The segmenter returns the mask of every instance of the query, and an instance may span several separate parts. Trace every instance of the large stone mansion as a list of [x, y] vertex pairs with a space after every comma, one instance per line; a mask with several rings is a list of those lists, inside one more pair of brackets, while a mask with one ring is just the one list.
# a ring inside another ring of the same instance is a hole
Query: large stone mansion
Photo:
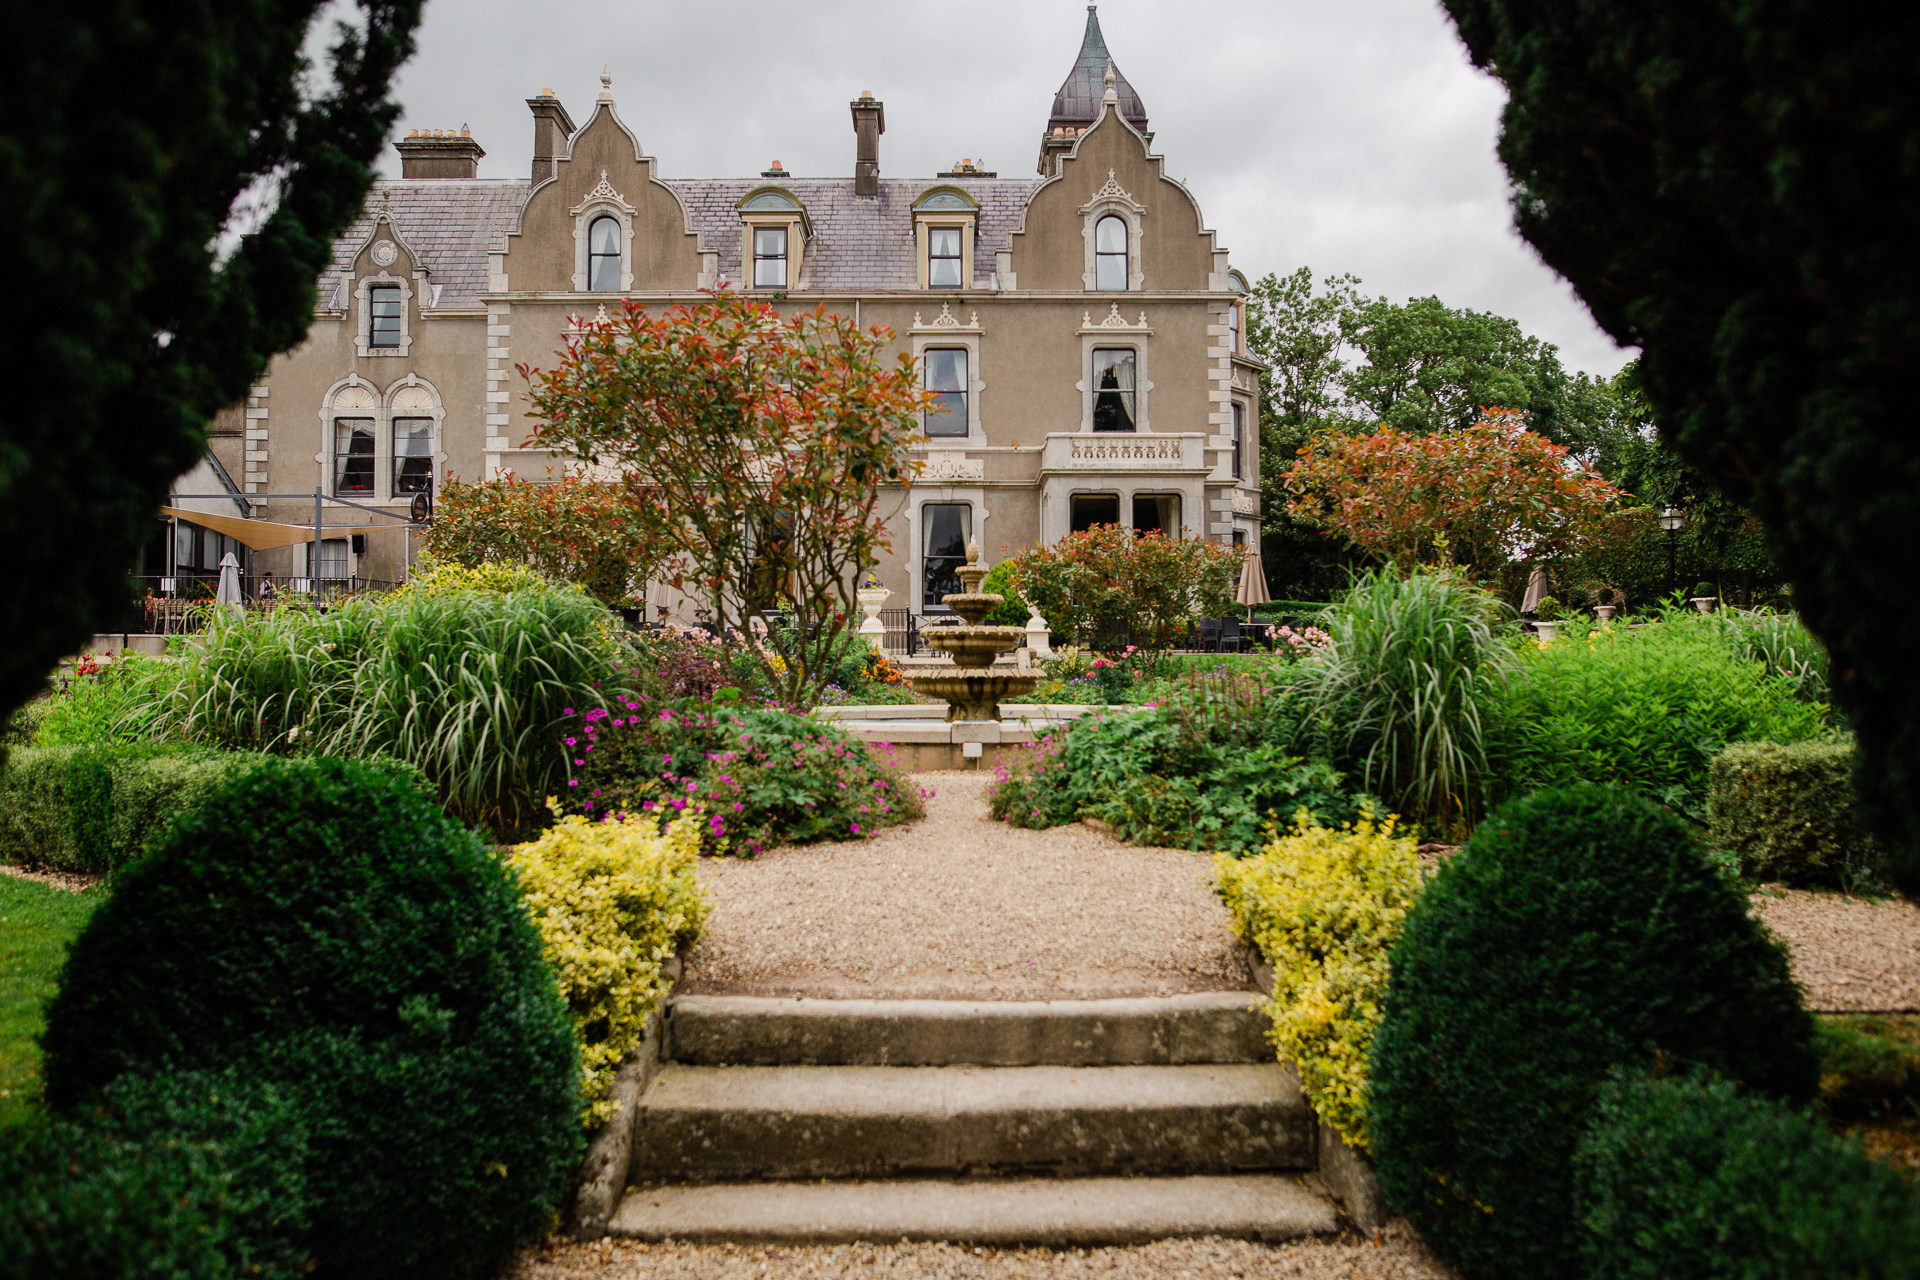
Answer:
[[[538, 480], [563, 461], [524, 447], [532, 428], [515, 364], [552, 365], [570, 325], [627, 295], [650, 306], [697, 300], [703, 290], [730, 288], [766, 296], [784, 311], [819, 306], [891, 328], [940, 397], [915, 448], [926, 464], [919, 481], [890, 504], [894, 554], [877, 575], [915, 613], [937, 612], [964, 542], [977, 539], [990, 561], [1101, 522], [1258, 545], [1258, 362], [1244, 349], [1239, 311], [1244, 287], [1187, 187], [1164, 175], [1141, 100], [1113, 65], [1091, 5], [1083, 45], [1039, 138], [1038, 177], [1004, 179], [964, 161], [930, 178], [890, 178], [878, 172], [885, 106], [865, 92], [850, 104], [855, 159], [851, 178], [792, 177], [775, 164], [753, 179], [673, 179], [619, 114], [608, 75], [581, 125], [550, 90], [528, 100], [536, 144], [528, 180], [478, 179], [479, 144], [465, 133], [415, 132], [397, 142], [404, 176], [374, 184], [363, 218], [339, 240], [307, 343], [277, 360], [214, 448], [233, 484], [251, 494], [324, 492], [402, 514], [426, 484], [512, 473]], [[398, 533], [326, 541], [321, 576], [398, 579], [409, 540]], [[307, 577], [308, 546], [259, 552], [254, 568]], [[311, 524], [310, 500], [253, 502], [266, 520]], [[326, 522], [365, 522], [336, 506]]]

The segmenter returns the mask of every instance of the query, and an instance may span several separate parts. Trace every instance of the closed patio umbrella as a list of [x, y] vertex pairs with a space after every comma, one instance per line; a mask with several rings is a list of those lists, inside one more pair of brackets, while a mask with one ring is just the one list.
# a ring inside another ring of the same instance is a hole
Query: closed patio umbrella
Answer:
[[1548, 581], [1543, 567], [1537, 564], [1532, 566], [1521, 609], [1522, 613], [1530, 614], [1535, 612], [1541, 600], [1547, 596], [1549, 591]]
[[220, 572], [215, 598], [217, 603], [238, 608], [242, 606], [242, 599], [238, 563], [233, 553], [229, 551], [223, 556], [219, 566]]
[[1257, 550], [1249, 549], [1244, 559], [1235, 597], [1236, 601], [1247, 609], [1247, 620], [1251, 622], [1251, 611], [1254, 606], [1268, 603], [1272, 600], [1268, 590], [1261, 558]]

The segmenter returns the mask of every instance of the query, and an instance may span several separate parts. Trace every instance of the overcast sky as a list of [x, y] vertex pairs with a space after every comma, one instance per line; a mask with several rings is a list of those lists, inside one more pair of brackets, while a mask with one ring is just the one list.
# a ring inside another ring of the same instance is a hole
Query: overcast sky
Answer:
[[[1559, 348], [1568, 367], [1610, 375], [1629, 357], [1597, 329], [1570, 291], [1513, 232], [1495, 147], [1503, 89], [1473, 70], [1442, 11], [1427, 0], [1213, 0], [1205, 4], [1104, 0], [1098, 14], [1112, 57], [1142, 98], [1169, 175], [1188, 183], [1234, 264], [1251, 278], [1298, 268], [1358, 274], [1366, 292], [1399, 300], [1433, 293], [1449, 305], [1503, 313]], [[469, 127], [486, 151], [482, 177], [525, 176], [533, 133], [524, 99], [549, 86], [584, 123], [608, 66], [620, 112], [667, 176], [752, 176], [777, 157], [796, 176], [851, 175], [855, 153], [848, 101], [868, 89], [886, 104], [882, 174], [927, 178], [966, 156], [1007, 177], [1032, 174], [1053, 94], [1071, 67], [1086, 21], [1085, 0], [971, 0], [966, 5], [909, 0], [700, 0], [573, 0], [565, 5], [494, 0], [428, 0], [416, 57], [400, 75], [400, 129]], [[397, 157], [389, 151], [384, 171], [397, 177]]]

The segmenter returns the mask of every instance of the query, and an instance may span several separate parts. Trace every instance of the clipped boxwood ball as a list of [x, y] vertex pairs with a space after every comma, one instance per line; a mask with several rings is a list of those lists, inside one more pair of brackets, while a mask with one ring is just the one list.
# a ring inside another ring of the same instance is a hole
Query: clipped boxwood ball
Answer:
[[233, 1068], [279, 1084], [299, 1101], [309, 1150], [306, 1172], [313, 1250], [324, 1276], [490, 1276], [513, 1245], [548, 1225], [566, 1192], [581, 1142], [575, 1048], [569, 1019], [509, 870], [402, 777], [336, 760], [277, 761], [239, 780], [174, 825], [147, 856], [128, 869], [75, 943], [43, 1037], [48, 1101], [71, 1108], [127, 1070]]
[[1601, 1086], [1616, 1067], [1701, 1065], [1762, 1094], [1795, 1101], [1811, 1099], [1818, 1081], [1810, 1017], [1802, 1007], [1783, 946], [1749, 916], [1746, 901], [1711, 867], [1678, 817], [1611, 786], [1577, 784], [1510, 803], [1493, 815], [1430, 884], [1412, 909], [1391, 960], [1392, 975], [1372, 1061], [1371, 1114], [1378, 1173], [1391, 1203], [1468, 1278], [1577, 1276], [1581, 1267], [1573, 1207], [1572, 1156]]

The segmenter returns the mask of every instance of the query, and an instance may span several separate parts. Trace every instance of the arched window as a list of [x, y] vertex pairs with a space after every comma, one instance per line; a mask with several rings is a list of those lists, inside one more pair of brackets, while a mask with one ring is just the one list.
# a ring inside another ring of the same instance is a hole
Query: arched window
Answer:
[[1107, 215], [1098, 220], [1095, 230], [1096, 266], [1095, 289], [1102, 291], [1122, 291], [1127, 289], [1129, 276], [1128, 229], [1126, 221], [1117, 215]]
[[602, 216], [594, 219], [589, 228], [588, 290], [599, 292], [618, 292], [621, 287], [621, 227], [617, 218], [610, 216]]

